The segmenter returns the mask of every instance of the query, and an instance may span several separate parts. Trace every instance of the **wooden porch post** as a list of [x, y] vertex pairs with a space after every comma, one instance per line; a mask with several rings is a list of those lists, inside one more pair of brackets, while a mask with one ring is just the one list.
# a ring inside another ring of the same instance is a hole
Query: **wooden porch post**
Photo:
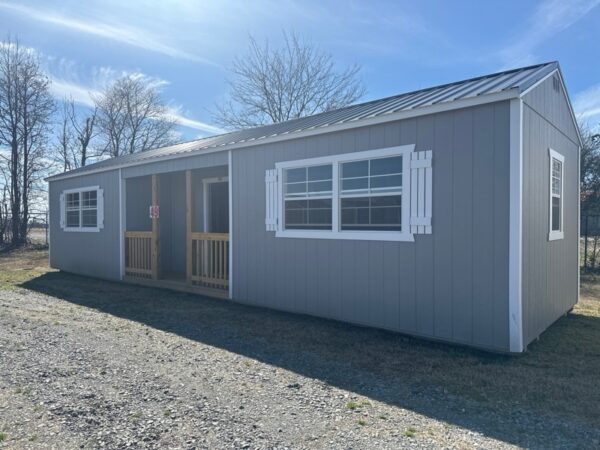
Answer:
[[[152, 219], [152, 278], [156, 280], [157, 278], [158, 280], [159, 268], [159, 218], [155, 216]], [[159, 189], [158, 182], [158, 175], [153, 173], [152, 178], [152, 206], [158, 206]]]
[[193, 218], [192, 214], [193, 210], [193, 200], [192, 177], [191, 170], [186, 170], [186, 277], [187, 283], [192, 284], [192, 224]]

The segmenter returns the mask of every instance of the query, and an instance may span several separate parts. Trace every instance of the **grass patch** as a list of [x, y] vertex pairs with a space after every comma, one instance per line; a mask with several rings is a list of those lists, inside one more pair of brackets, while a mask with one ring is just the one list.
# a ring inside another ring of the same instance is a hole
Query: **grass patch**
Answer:
[[13, 290], [21, 284], [31, 280], [50, 271], [48, 264], [48, 251], [34, 248], [29, 248], [25, 247], [0, 253], [0, 290]]
[[0, 442], [4, 441], [8, 439], [8, 435], [6, 433], [2, 432], [0, 432]]
[[346, 403], [346, 409], [353, 410], [355, 410], [359, 408], [360, 406], [357, 402], [351, 401], [350, 401]]
[[362, 419], [358, 419], [357, 424], [361, 426], [365, 426], [367, 424], [366, 420], [365, 420], [361, 418]]
[[416, 434], [416, 429], [415, 429], [412, 427], [407, 427], [404, 432], [404, 436], [407, 437], [411, 438], [415, 436]]

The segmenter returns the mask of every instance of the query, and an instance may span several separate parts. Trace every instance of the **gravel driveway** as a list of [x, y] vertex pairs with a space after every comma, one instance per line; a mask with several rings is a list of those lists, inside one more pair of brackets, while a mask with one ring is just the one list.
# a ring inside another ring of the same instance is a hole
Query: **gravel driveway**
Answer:
[[470, 366], [473, 374], [511, 365], [511, 358], [410, 339], [391, 333], [355, 327], [323, 320], [268, 311], [190, 295], [110, 283], [50, 271], [20, 288], [0, 290], [0, 448], [355, 448], [509, 448], [515, 446], [543, 448], [591, 448], [600, 444], [600, 433], [594, 423], [553, 410], [545, 414], [512, 398], [509, 402], [479, 394], [470, 396], [469, 379], [464, 379], [465, 391], [450, 389], [428, 378], [428, 373], [446, 369], [440, 358]]

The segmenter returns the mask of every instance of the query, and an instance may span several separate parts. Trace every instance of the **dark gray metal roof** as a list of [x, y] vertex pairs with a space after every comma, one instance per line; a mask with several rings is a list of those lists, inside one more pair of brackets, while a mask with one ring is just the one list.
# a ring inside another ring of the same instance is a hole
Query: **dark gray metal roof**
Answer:
[[140, 153], [122, 156], [105, 160], [61, 174], [50, 177], [49, 180], [66, 175], [73, 175], [90, 171], [105, 170], [133, 164], [149, 163], [158, 158], [184, 154], [203, 150], [216, 149], [234, 144], [257, 142], [267, 138], [278, 136], [293, 136], [306, 131], [347, 123], [359, 122], [363, 120], [445, 103], [512, 90], [521, 93], [559, 67], [557, 62], [550, 62], [501, 72], [411, 92], [358, 104], [306, 117], [275, 124], [242, 130], [150, 150]]

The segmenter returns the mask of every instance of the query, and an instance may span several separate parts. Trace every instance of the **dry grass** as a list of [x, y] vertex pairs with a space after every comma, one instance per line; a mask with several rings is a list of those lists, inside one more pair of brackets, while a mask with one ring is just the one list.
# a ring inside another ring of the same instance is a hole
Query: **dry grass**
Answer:
[[[133, 287], [59, 273], [35, 279], [49, 270], [46, 262], [47, 252], [39, 251], [20, 251], [0, 255], [0, 289], [9, 289], [22, 284], [60, 298], [195, 339], [202, 340], [192, 329], [218, 328], [239, 337], [244, 343], [243, 349], [232, 348], [230, 341], [210, 343], [257, 359], [266, 358], [269, 352], [279, 355], [277, 363], [293, 371], [302, 372], [356, 392], [362, 390], [366, 379], [378, 384], [378, 399], [413, 409], [428, 408], [404, 403], [397, 390], [398, 386], [408, 387], [414, 391], [435, 391], [475, 403], [485, 410], [500, 414], [512, 414], [516, 408], [525, 408], [540, 416], [549, 415], [586, 422], [594, 427], [600, 427], [598, 375], [600, 371], [600, 277], [582, 276], [581, 298], [572, 313], [556, 322], [521, 356], [497, 355], [449, 345], [432, 343], [377, 330], [364, 329], [326, 321], [243, 307], [227, 302], [200, 301], [188, 295]], [[301, 365], [296, 359], [282, 355], [295, 353], [300, 342], [306, 356]], [[349, 402], [346, 408], [354, 409], [360, 405]]]

